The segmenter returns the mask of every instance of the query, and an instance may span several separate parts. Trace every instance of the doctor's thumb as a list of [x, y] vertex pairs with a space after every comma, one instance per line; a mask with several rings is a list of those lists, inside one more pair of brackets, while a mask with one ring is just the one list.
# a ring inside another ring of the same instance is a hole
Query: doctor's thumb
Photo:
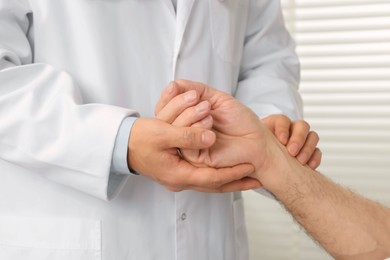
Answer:
[[209, 147], [213, 145], [216, 140], [216, 136], [214, 132], [209, 130], [200, 128], [192, 127], [173, 127], [174, 129], [171, 134], [170, 141], [170, 146], [173, 147], [185, 149], [204, 149]]

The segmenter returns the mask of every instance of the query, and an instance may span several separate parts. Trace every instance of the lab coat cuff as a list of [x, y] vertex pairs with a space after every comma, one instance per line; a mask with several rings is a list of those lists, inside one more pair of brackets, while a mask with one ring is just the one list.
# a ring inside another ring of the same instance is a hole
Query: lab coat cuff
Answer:
[[[114, 147], [112, 159], [111, 174], [132, 175], [130, 174], [138, 175], [137, 173], [132, 171], [128, 166], [128, 146], [129, 138], [133, 124], [137, 119], [137, 117], [126, 117], [122, 122], [119, 128]], [[110, 178], [111, 180], [111, 175]]]

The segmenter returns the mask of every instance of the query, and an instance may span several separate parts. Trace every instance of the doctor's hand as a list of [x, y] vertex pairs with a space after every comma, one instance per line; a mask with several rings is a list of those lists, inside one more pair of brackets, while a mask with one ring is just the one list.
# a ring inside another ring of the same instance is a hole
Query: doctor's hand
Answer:
[[256, 180], [247, 177], [252, 174], [254, 169], [252, 165], [243, 163], [237, 164], [232, 167], [228, 167], [217, 169], [206, 167], [198, 168], [183, 160], [177, 152], [178, 148], [199, 150], [208, 148], [215, 143], [215, 133], [206, 129], [187, 127], [176, 127], [169, 124], [158, 119], [150, 119], [140, 118], [135, 121], [130, 134], [128, 158], [129, 168], [159, 183], [174, 192], [190, 189], [205, 192], [227, 192], [251, 189], [260, 187], [260, 183]]

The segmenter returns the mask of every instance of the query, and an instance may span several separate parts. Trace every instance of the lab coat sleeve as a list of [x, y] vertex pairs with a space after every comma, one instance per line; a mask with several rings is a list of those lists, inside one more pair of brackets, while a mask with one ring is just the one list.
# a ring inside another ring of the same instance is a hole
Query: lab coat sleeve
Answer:
[[262, 118], [272, 114], [284, 114], [295, 120], [296, 119], [302, 118], [302, 103], [301, 98], [298, 92], [299, 76], [299, 61], [295, 52], [295, 45], [293, 41], [285, 28], [279, 0], [250, 0], [250, 6], [245, 39], [239, 79], [236, 92], [235, 97], [248, 106]]
[[124, 175], [110, 174], [113, 149], [119, 126], [124, 118], [137, 113], [128, 109], [102, 104], [84, 104], [76, 83], [70, 75], [47, 64], [32, 64], [32, 50], [27, 35], [29, 28], [28, 6], [21, 0], [0, 1], [0, 159], [29, 170], [32, 174], [40, 175], [53, 181], [102, 199], [107, 200], [117, 192], [124, 180]]

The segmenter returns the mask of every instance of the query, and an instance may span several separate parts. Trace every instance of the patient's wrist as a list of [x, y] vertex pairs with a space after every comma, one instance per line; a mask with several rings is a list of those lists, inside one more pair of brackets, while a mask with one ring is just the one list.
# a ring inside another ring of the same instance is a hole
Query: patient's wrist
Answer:
[[277, 192], [280, 190], [284, 190], [289, 184], [289, 180], [298, 172], [304, 171], [305, 167], [301, 165], [297, 159], [289, 154], [285, 146], [278, 142], [274, 142], [274, 145], [270, 151], [268, 156], [266, 169], [257, 173], [257, 178], [264, 186], [268, 190], [272, 192]]

